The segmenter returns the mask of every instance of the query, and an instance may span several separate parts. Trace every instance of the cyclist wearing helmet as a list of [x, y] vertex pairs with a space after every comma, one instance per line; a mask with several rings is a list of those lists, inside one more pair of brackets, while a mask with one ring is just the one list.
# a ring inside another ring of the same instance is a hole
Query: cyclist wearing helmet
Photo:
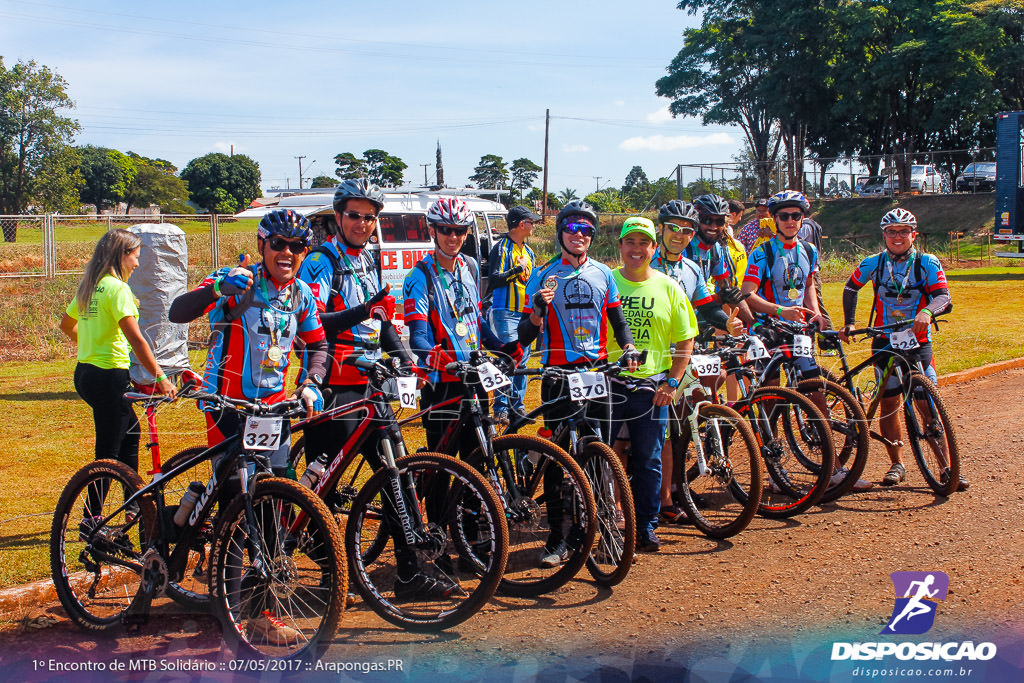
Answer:
[[[487, 329], [481, 323], [481, 302], [479, 288], [479, 267], [475, 259], [460, 251], [475, 220], [465, 201], [455, 197], [441, 197], [428, 208], [427, 219], [429, 233], [436, 247], [408, 272], [403, 284], [404, 317], [410, 331], [410, 346], [421, 367], [428, 369], [430, 382], [421, 390], [421, 408], [428, 408], [463, 393], [459, 378], [444, 371], [447, 363], [470, 360], [470, 353], [481, 347], [481, 336]], [[423, 419], [429, 449], [435, 448], [449, 423], [451, 417], [428, 413]], [[489, 335], [488, 346], [494, 345]], [[480, 397], [486, 403], [486, 393]], [[468, 437], [465, 447], [471, 447]]]
[[739, 290], [729, 285], [730, 272], [736, 269], [728, 256], [728, 251], [721, 243], [725, 230], [729, 208], [726, 199], [714, 194], [705, 194], [696, 198], [693, 203], [698, 215], [696, 239], [690, 241], [682, 255], [698, 264], [705, 280], [711, 288], [713, 282], [719, 300], [728, 304], [737, 303], [739, 299]]
[[[381, 284], [372, 256], [364, 248], [375, 230], [378, 215], [384, 204], [383, 191], [364, 179], [351, 179], [340, 183], [334, 194], [334, 224], [329, 238], [305, 259], [298, 271], [298, 278], [308, 284], [314, 296], [327, 337], [329, 361], [324, 383], [332, 389], [327, 407], [331, 408], [364, 398], [367, 388], [367, 379], [350, 361], [356, 357], [380, 359], [381, 348], [409, 364], [411, 360], [391, 322], [395, 308], [395, 300]], [[343, 443], [362, 420], [352, 414], [306, 428], [305, 455], [308, 464], [320, 456], [333, 456], [339, 444]], [[381, 465], [375, 439], [370, 439], [363, 453], [375, 470]]]
[[[609, 329], [625, 353], [627, 366], [631, 372], [638, 366], [632, 334], [623, 314], [617, 285], [608, 267], [587, 257], [598, 223], [597, 214], [588, 203], [577, 200], [568, 203], [558, 214], [556, 220], [556, 244], [561, 253], [543, 266], [534, 270], [526, 289], [527, 302], [519, 326], [519, 342], [525, 348], [540, 335], [543, 366], [584, 367], [607, 359], [607, 337]], [[561, 534], [561, 525], [553, 521], [547, 544], [540, 554], [541, 566], [552, 567], [565, 561], [569, 553]], [[568, 393], [566, 379], [543, 381], [541, 388], [541, 399], [544, 405]], [[607, 404], [600, 401], [587, 401], [587, 416], [605, 425], [609, 415]], [[553, 432], [568, 415], [566, 409], [546, 411], [545, 422]], [[560, 478], [548, 476], [545, 480], [545, 493], [552, 498], [557, 497]], [[549, 503], [549, 514], [560, 515], [561, 509]]]
[[[930, 327], [932, 318], [951, 309], [952, 305], [944, 271], [937, 257], [916, 251], [914, 244], [917, 234], [917, 219], [910, 211], [897, 207], [884, 215], [880, 222], [885, 248], [882, 252], [865, 258], [857, 267], [846, 284], [843, 294], [844, 326], [839, 337], [849, 342], [849, 332], [854, 328], [859, 289], [869, 282], [873, 282], [874, 294], [869, 325], [883, 325], [905, 320], [913, 320], [912, 329], [920, 346], [910, 351], [894, 351], [912, 362], [920, 361], [928, 377], [933, 381], [937, 380], [932, 353]], [[891, 378], [880, 404], [880, 432], [887, 439], [886, 448], [892, 464], [882, 481], [883, 486], [896, 485], [905, 479], [905, 468], [901, 460], [899, 412], [901, 399], [896, 378]], [[872, 346], [873, 353], [889, 345], [887, 339], [874, 339]], [[961, 476], [959, 491], [967, 488], [968, 482]]]
[[[323, 402], [318, 386], [326, 369], [326, 340], [313, 295], [308, 286], [295, 277], [312, 236], [308, 221], [292, 210], [274, 210], [265, 215], [258, 225], [257, 242], [262, 262], [254, 266], [222, 268], [208, 275], [195, 289], [176, 298], [169, 309], [170, 322], [186, 323], [207, 313], [212, 330], [202, 390], [234, 398], [274, 403], [286, 399], [285, 379], [292, 349], [297, 339], [303, 341], [302, 364], [295, 396], [302, 398], [311, 414], [320, 411]], [[212, 446], [238, 433], [242, 426], [235, 410], [206, 412], [208, 443]], [[283, 421], [281, 445], [271, 458], [272, 465], [283, 473], [289, 446], [288, 421]]]

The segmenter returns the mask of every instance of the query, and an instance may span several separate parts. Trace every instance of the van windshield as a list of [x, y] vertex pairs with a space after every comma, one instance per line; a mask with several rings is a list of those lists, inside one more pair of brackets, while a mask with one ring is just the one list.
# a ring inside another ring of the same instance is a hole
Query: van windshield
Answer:
[[429, 242], [430, 238], [428, 233], [425, 214], [410, 213], [402, 214], [396, 214], [382, 213], [379, 217], [379, 221], [382, 238], [384, 243], [420, 242]]

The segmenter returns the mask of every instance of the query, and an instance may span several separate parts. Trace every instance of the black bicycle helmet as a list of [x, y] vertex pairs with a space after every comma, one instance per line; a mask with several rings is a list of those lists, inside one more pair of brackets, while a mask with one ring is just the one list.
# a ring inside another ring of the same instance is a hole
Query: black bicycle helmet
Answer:
[[574, 200], [567, 203], [559, 212], [556, 219], [556, 227], [559, 233], [566, 223], [568, 218], [575, 216], [581, 216], [589, 219], [596, 227], [598, 224], [598, 218], [593, 206], [582, 200]]
[[661, 223], [671, 222], [673, 220], [683, 220], [688, 221], [696, 225], [698, 221], [698, 213], [694, 205], [688, 202], [680, 200], [672, 200], [660, 207], [658, 215], [658, 222]]
[[380, 188], [363, 178], [346, 180], [339, 184], [334, 192], [333, 204], [335, 211], [340, 212], [344, 209], [345, 203], [350, 199], [366, 199], [375, 205], [379, 212], [384, 206], [384, 194]]
[[264, 215], [259, 224], [257, 232], [259, 238], [265, 239], [276, 234], [289, 239], [302, 239], [308, 243], [312, 240], [313, 234], [310, 224], [306, 217], [290, 209], [277, 209]]
[[716, 194], [704, 194], [694, 199], [693, 204], [699, 215], [720, 216], [726, 216], [729, 212], [729, 206], [727, 200]]

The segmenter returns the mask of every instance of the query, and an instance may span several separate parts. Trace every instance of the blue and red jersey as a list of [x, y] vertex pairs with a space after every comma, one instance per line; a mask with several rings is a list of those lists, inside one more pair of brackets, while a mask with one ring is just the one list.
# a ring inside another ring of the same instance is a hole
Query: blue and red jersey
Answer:
[[542, 288], [551, 287], [555, 292], [555, 297], [547, 308], [543, 329], [541, 333], [542, 361], [544, 365], [570, 365], [605, 360], [607, 356], [608, 309], [621, 307], [619, 292], [610, 268], [588, 257], [577, 269], [560, 256], [540, 269], [535, 269], [526, 287], [526, 304], [522, 314], [531, 315], [534, 294]]
[[729, 277], [726, 250], [721, 244], [717, 243], [708, 245], [703, 242], [698, 234], [694, 237], [683, 251], [682, 256], [694, 262], [700, 269], [703, 277], [709, 287], [727, 284]]
[[713, 302], [713, 297], [698, 265], [684, 256], [675, 261], [668, 260], [661, 255], [660, 248], [655, 251], [651, 264], [653, 268], [669, 276], [679, 284], [694, 308]]
[[[297, 280], [280, 286], [264, 274], [263, 266], [250, 267], [253, 274], [253, 288], [251, 293], [220, 297], [206, 309], [213, 333], [205, 367], [203, 390], [234, 398], [274, 403], [286, 397], [285, 379], [295, 339], [299, 339], [308, 344], [324, 339], [324, 333], [312, 293], [306, 284]], [[209, 286], [219, 277], [226, 276], [231, 268], [225, 267], [210, 274], [198, 285], [197, 289]], [[270, 358], [277, 353], [271, 349], [276, 346], [280, 351], [280, 359]]]
[[[812, 276], [819, 268], [817, 252], [813, 245], [799, 240], [786, 246], [778, 237], [774, 237], [750, 253], [744, 283], [752, 282], [757, 286], [756, 293], [767, 301], [785, 307], [803, 305], [806, 289], [814, 287]], [[796, 297], [790, 297], [790, 290], [796, 290]]]
[[[874, 282], [875, 297], [872, 304], [871, 325], [883, 325], [906, 320], [912, 320], [938, 292], [948, 291], [946, 276], [939, 260], [936, 256], [912, 249], [904, 259], [895, 263], [886, 251], [866, 257], [855, 269], [850, 280], [858, 290], [869, 282]], [[931, 340], [931, 327], [922, 335], [918, 335], [918, 341], [923, 343]]]
[[[333, 290], [336, 272], [331, 257], [319, 251], [312, 252], [301, 264], [297, 277], [308, 284], [319, 312], [333, 312], [345, 310], [362, 304], [380, 291], [381, 287], [374, 262], [367, 250], [343, 246], [332, 237], [321, 246], [336, 259], [340, 272], [338, 279], [339, 289]], [[353, 365], [343, 363], [348, 358], [355, 355], [374, 360], [381, 358], [380, 344], [381, 322], [375, 319], [369, 319], [328, 338], [330, 362], [324, 384], [337, 386], [365, 385], [368, 379]]]

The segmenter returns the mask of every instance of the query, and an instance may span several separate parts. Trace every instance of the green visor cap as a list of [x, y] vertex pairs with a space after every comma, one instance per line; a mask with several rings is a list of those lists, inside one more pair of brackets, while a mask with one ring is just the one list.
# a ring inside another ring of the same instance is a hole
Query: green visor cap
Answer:
[[625, 220], [622, 227], [619, 237], [620, 241], [630, 233], [639, 232], [649, 237], [652, 241], [657, 242], [657, 237], [655, 227], [652, 221], [643, 217], [633, 217]]

